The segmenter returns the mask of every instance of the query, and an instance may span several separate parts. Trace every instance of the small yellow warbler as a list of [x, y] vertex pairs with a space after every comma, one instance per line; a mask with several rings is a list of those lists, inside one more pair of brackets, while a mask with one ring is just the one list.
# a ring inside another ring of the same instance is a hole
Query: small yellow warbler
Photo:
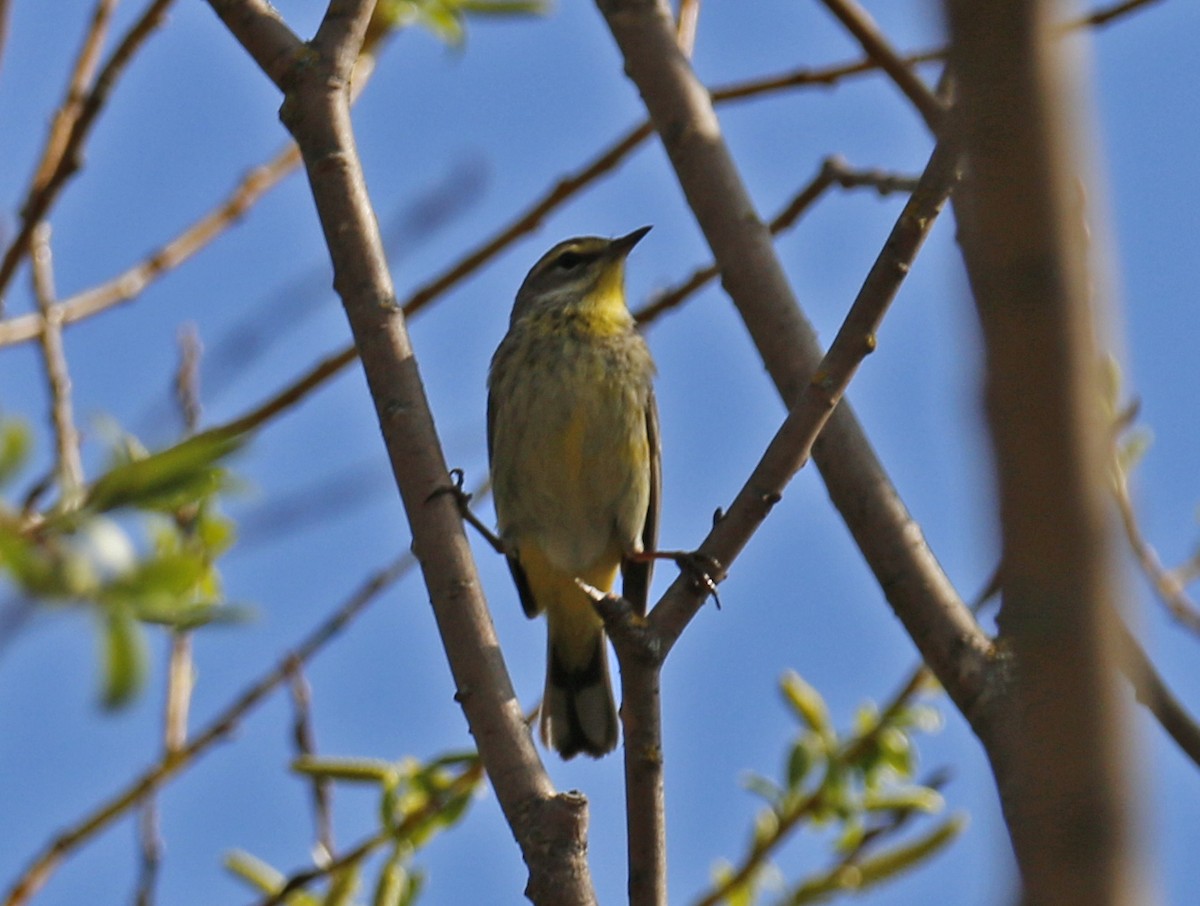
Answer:
[[518, 291], [507, 332], [492, 360], [488, 383], [488, 448], [499, 532], [525, 614], [531, 618], [545, 611], [548, 625], [547, 675], [540, 719], [542, 740], [568, 759], [581, 751], [596, 758], [616, 748], [618, 730], [602, 622], [576, 578], [608, 593], [621, 572], [624, 597], [644, 614], [653, 562], [637, 555], [655, 550], [660, 493], [660, 451], [656, 405], [652, 388], [654, 363], [626, 305], [624, 282], [625, 257], [650, 228], [646, 226], [616, 240], [585, 236], [558, 243], [535, 264]]

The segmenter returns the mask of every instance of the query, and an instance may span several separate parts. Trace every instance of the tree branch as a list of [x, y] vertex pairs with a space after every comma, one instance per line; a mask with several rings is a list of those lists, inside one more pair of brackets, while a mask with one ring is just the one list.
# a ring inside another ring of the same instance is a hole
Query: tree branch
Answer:
[[934, 135], [940, 134], [945, 108], [903, 58], [895, 52], [869, 14], [854, 0], [820, 0], [825, 5], [861, 45], [869, 58], [885, 72], [915, 106]]
[[30, 248], [30, 241], [37, 224], [43, 220], [66, 182], [79, 169], [83, 146], [116, 81], [145, 41], [164, 19], [166, 10], [174, 0], [154, 0], [131, 27], [99, 73], [91, 90], [79, 106], [70, 123], [70, 131], [59, 149], [48, 146], [21, 208], [21, 225], [15, 237], [0, 260], [0, 301], [2, 301], [19, 264]]
[[303, 63], [280, 63], [294, 48], [295, 38], [280, 36], [287, 28], [258, 1], [209, 0], [265, 72], [286, 91], [280, 117], [300, 147], [334, 270], [334, 286], [343, 302], [371, 393], [413, 536], [413, 548], [422, 569], [461, 703], [506, 817], [520, 845], [531, 875], [526, 893], [536, 902], [594, 903], [584, 841], [586, 801], [576, 796], [556, 796], [540, 761], [504, 667], [455, 502], [438, 490], [451, 484], [407, 334], [404, 316], [396, 301], [375, 218], [368, 199], [349, 116], [348, 84], [374, 2], [370, 0], [333, 0]]
[[246, 716], [286, 679], [295, 664], [304, 664], [320, 651], [384, 591], [410, 571], [415, 564], [411, 554], [405, 553], [365, 582], [325, 620], [191, 737], [191, 741], [178, 752], [166, 751], [156, 762], [113, 795], [59, 833], [39, 852], [5, 895], [4, 906], [24, 906], [46, 882], [63, 859], [155, 792], [162, 785], [191, 766], [213, 745], [226, 739]]
[[72, 386], [62, 337], [61, 324], [55, 316], [57, 311], [49, 223], [42, 222], [32, 234], [32, 279], [36, 301], [45, 324], [40, 343], [51, 403], [51, 421], [55, 433], [56, 471], [61, 501], [69, 506], [84, 482], [78, 432], [74, 422], [71, 394]]
[[1133, 804], [1125, 753], [1125, 717], [1116, 687], [1116, 631], [1111, 618], [1119, 593], [1105, 489], [1109, 437], [1100, 410], [1095, 319], [1090, 302], [1085, 229], [1076, 205], [1080, 143], [1066, 126], [1077, 106], [1053, 40], [1055, 6], [1045, 0], [1006, 3], [946, 0], [953, 48], [951, 62], [961, 99], [952, 115], [971, 173], [957, 204], [961, 243], [984, 334], [987, 357], [987, 406], [998, 474], [1003, 560], [999, 647], [1012, 654], [1013, 686], [972, 721], [989, 754], [1025, 887], [1025, 904], [1141, 904], [1131, 844]]
[[[708, 95], [674, 44], [671, 19], [665, 1], [597, 0], [625, 59], [626, 71], [638, 87], [692, 209], [721, 267], [723, 284], [737, 308], [783, 400], [791, 407], [805, 394], [822, 358], [814, 331], [800, 311], [776, 257], [769, 233], [755, 212], [721, 135]], [[990, 645], [953, 589], [894, 490], [849, 407], [843, 402], [835, 411], [812, 452], [832, 497], [888, 598], [934, 672], [961, 709], [969, 713], [980, 690]]]
[[[728, 567], [782, 495], [793, 476], [805, 464], [863, 359], [875, 348], [877, 330], [958, 177], [958, 154], [950, 142], [939, 143], [847, 314], [831, 346], [739, 494], [698, 549], [700, 554]], [[660, 634], [664, 658], [701, 606], [707, 594], [685, 575], [675, 582], [649, 616], [650, 623]], [[959, 687], [978, 682], [978, 677], [966, 673], [982, 669], [968, 656], [961, 665], [942, 664]], [[975, 658], [986, 657], [989, 645], [967, 612], [970, 623], [965, 632], [974, 637]]]

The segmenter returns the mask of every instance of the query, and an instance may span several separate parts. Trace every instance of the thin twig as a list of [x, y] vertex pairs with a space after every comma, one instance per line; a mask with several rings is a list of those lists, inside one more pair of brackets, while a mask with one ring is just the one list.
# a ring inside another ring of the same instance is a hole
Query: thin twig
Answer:
[[81, 114], [84, 100], [93, 80], [115, 8], [118, 0], [98, 0], [70, 75], [65, 96], [53, 119], [40, 161], [32, 182], [33, 192], [42, 191], [62, 161], [70, 134]]
[[[712, 888], [695, 906], [713, 906], [726, 900], [729, 894], [746, 884], [765, 864], [810, 812], [816, 801], [806, 801], [798, 804], [796, 814], [788, 813], [788, 818], [777, 824], [770, 833], [756, 840], [737, 868]], [[870, 728], [853, 738], [835, 757], [843, 764], [855, 764], [867, 748], [875, 745], [884, 729], [890, 725], [901, 711], [909, 706], [915, 697], [935, 682], [933, 674], [923, 662], [912, 669], [875, 717]], [[971, 604], [971, 611], [977, 614], [998, 591], [998, 571], [993, 571], [992, 576]]]
[[693, 54], [700, 10], [700, 0], [680, 0], [676, 34], [678, 45], [686, 57], [691, 58]]
[[0, 0], [0, 62], [2, 62], [7, 45], [11, 8], [10, 0]]
[[31, 184], [21, 208], [22, 222], [17, 234], [0, 261], [0, 301], [3, 297], [20, 262], [29, 249], [33, 230], [43, 220], [65, 184], [81, 165], [83, 146], [114, 85], [143, 43], [165, 18], [166, 11], [173, 0], [153, 0], [126, 33], [101, 70], [91, 89], [81, 103], [66, 140], [43, 181]]
[[144, 799], [138, 811], [137, 828], [141, 856], [139, 865], [137, 886], [134, 901], [137, 906], [154, 906], [156, 887], [162, 862], [163, 846], [159, 825], [158, 800], [157, 795], [149, 795]]
[[202, 407], [200, 397], [200, 364], [202, 348], [197, 327], [194, 323], [188, 323], [181, 327], [177, 334], [180, 351], [180, 358], [173, 385], [176, 402], [183, 421], [185, 434], [190, 436], [198, 430], [202, 414]]
[[395, 829], [385, 829], [365, 839], [325, 865], [299, 871], [290, 876], [274, 893], [261, 900], [256, 906], [280, 906], [285, 903], [290, 895], [307, 887], [321, 878], [330, 876], [353, 865], [393, 839], [404, 840], [416, 829], [425, 824], [442, 809], [446, 801], [455, 801], [468, 794], [482, 782], [484, 775], [483, 761], [477, 759], [473, 764], [454, 779], [440, 795], [429, 797], [422, 807], [409, 814]]
[[[169, 754], [181, 751], [187, 742], [188, 719], [195, 678], [194, 673], [193, 652], [190, 632], [177, 630], [172, 633], [167, 677], [166, 700], [164, 715], [164, 749]], [[177, 403], [181, 412], [185, 436], [192, 436], [196, 431], [200, 418], [199, 379], [200, 343], [194, 324], [179, 331], [180, 361], [173, 381]], [[182, 535], [192, 537], [195, 531], [197, 516], [194, 506], [175, 513], [176, 522]]]
[[1168, 688], [1147, 654], [1122, 620], [1117, 620], [1121, 653], [1120, 664], [1134, 690], [1136, 700], [1148, 710], [1189, 759], [1200, 767], [1200, 726]]
[[51, 418], [56, 440], [56, 471], [63, 505], [70, 506], [83, 485], [84, 477], [79, 445], [79, 435], [74, 422], [71, 394], [72, 388], [59, 317], [60, 309], [55, 300], [55, 288], [49, 224], [43, 222], [33, 231], [32, 280], [36, 302], [46, 327], [41, 336], [41, 348], [51, 402]]
[[368, 578], [362, 585], [294, 648], [288, 652], [196, 733], [179, 752], [166, 752], [156, 763], [129, 782], [123, 788], [55, 836], [33, 859], [8, 892], [3, 902], [7, 906], [23, 906], [41, 888], [63, 859], [142, 801], [160, 786], [194, 764], [198, 757], [231, 734], [247, 714], [264, 701], [271, 692], [287, 679], [290, 664], [306, 663], [335, 637], [385, 590], [413, 569], [416, 560], [407, 552]]
[[[102, 284], [64, 299], [63, 325], [70, 325], [134, 298], [154, 279], [200, 250], [227, 225], [226, 220], [238, 218], [298, 162], [298, 156], [293, 144], [267, 163], [251, 171], [220, 206], [145, 260]], [[404, 305], [409, 317], [483, 266], [516, 240], [535, 229], [553, 211], [599, 177], [613, 169], [653, 133], [645, 121], [626, 131], [582, 169], [557, 181], [542, 197], [475, 249], [414, 291]], [[791, 88], [832, 86], [845, 79], [878, 71], [878, 62], [868, 58], [816, 68], [803, 68], [713, 88], [712, 101], [719, 104], [747, 99]], [[42, 329], [40, 317], [34, 313], [0, 320], [0, 347], [34, 339]], [[1106, 24], [1154, 0], [1130, 0], [1070, 22], [1069, 29]], [[904, 66], [945, 59], [945, 48], [936, 48], [903, 56]], [[354, 87], [361, 86], [364, 77], [356, 72]]]
[[[64, 325], [73, 324], [136, 298], [150, 284], [206, 247], [299, 164], [299, 154], [294, 145], [289, 145], [265, 163], [249, 171], [238, 183], [228, 197], [173, 239], [141, 261], [103, 283], [78, 293], [61, 302], [61, 319]], [[42, 331], [40, 315], [27, 314], [0, 321], [0, 347], [30, 340]]]
[[[850, 168], [839, 157], [829, 157], [824, 160], [818, 174], [795, 195], [769, 223], [767, 228], [775, 236], [791, 227], [830, 187], [839, 186], [845, 189], [872, 188], [884, 196], [897, 192], [913, 192], [917, 183], [917, 177], [889, 173], [877, 170], [858, 170]], [[645, 305], [633, 313], [638, 323], [643, 328], [654, 321], [664, 313], [676, 307], [719, 275], [719, 269], [714, 262], [696, 270], [688, 277], [674, 286], [656, 293]]]
[[[294, 662], [289, 668], [289, 688], [293, 711], [293, 742], [300, 757], [316, 755], [316, 739], [312, 716], [312, 692], [302, 667], [298, 662]], [[335, 851], [332, 816], [332, 783], [327, 777], [313, 775], [312, 786], [318, 864], [324, 865], [334, 859]]]
[[[877, 328], [900, 287], [958, 177], [958, 154], [950, 143], [940, 141], [865, 280], [835, 338], [749, 480], [699, 548], [699, 552], [727, 568], [777, 501], [791, 477], [807, 460], [814, 445], [865, 356], [875, 349]], [[705, 596], [681, 576], [650, 615], [651, 623], [662, 632], [664, 656], [702, 604]]]
[[194, 681], [194, 668], [192, 656], [191, 632], [172, 632], [168, 671], [166, 705], [164, 715], [164, 744], [167, 755], [180, 752], [186, 747], [188, 718]]
[[1104, 26], [1125, 15], [1151, 3], [1160, 2], [1160, 0], [1123, 0], [1111, 5], [1083, 15], [1069, 24], [1067, 28], [1075, 28], [1085, 26]]
[[892, 47], [871, 17], [855, 0], [821, 0], [824, 4], [860, 44], [867, 56], [885, 72], [915, 106], [935, 136], [940, 133], [946, 108], [934, 95], [906, 61]]
[[1126, 476], [1118, 469], [1111, 486], [1125, 536], [1141, 570], [1153, 587], [1157, 597], [1163, 604], [1174, 619], [1194, 633], [1200, 634], [1200, 609], [1187, 593], [1186, 589], [1175, 572], [1164, 567], [1155, 548], [1146, 538], [1141, 529], [1130, 493]]

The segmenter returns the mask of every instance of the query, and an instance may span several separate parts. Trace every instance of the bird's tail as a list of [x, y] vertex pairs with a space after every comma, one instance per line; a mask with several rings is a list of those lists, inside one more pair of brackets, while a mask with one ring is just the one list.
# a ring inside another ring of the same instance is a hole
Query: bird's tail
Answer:
[[565, 760], [581, 752], [597, 758], [615, 749], [618, 739], [618, 723], [616, 707], [610, 681], [604, 631], [596, 626], [589, 658], [578, 658], [579, 639], [573, 640], [571, 656], [555, 643], [555, 632], [549, 632], [546, 682], [540, 717], [541, 736], [545, 744], [554, 748]]

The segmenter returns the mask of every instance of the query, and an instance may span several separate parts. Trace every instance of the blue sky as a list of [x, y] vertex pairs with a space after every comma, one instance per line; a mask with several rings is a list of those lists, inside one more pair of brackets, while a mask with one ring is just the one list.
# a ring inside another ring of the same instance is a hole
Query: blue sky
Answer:
[[[703, 888], [714, 861], [741, 853], [759, 803], [740, 786], [747, 771], [776, 775], [794, 727], [774, 688], [789, 667], [820, 689], [843, 728], [863, 701], [887, 697], [916, 657], [812, 471], [803, 471], [730, 574], [719, 611], [706, 607], [676, 648], [663, 676], [671, 902], [686, 902]], [[354, 116], [369, 187], [384, 228], [440, 184], [458, 187], [460, 210], [439, 228], [404, 235], [390, 257], [399, 294], [421, 284], [640, 119], [640, 105], [593, 5], [563, 1], [546, 19], [474, 23], [460, 52], [416, 30], [394, 38]], [[1167, 0], [1093, 34], [1091, 154], [1107, 182], [1089, 202], [1118, 305], [1112, 345], [1154, 440], [1135, 482], [1144, 530], [1170, 565], [1190, 555], [1198, 538], [1200, 423], [1195, 414], [1198, 261], [1193, 226], [1200, 193], [1191, 165], [1200, 147], [1200, 6]], [[209, 352], [202, 388], [206, 424], [237, 416], [348, 339], [304, 181], [294, 175], [204, 253], [156, 283], [135, 303], [69, 329], [66, 339], [89, 469], [105, 459], [99, 426], [109, 416], [157, 446], [179, 431], [167, 401], [180, 323], [195, 323]], [[234, 465], [245, 485], [227, 504], [245, 534], [223, 569], [229, 598], [255, 606], [253, 623], [198, 634], [194, 725], [215, 712], [374, 570], [409, 544], [362, 379], [350, 370], [260, 435]], [[284, 142], [276, 93], [203, 2], [181, 0], [122, 82], [52, 220], [59, 293], [78, 292], [135, 262], [192, 221]], [[979, 412], [979, 341], [947, 215], [918, 261], [849, 395], [874, 444], [948, 574], [965, 597], [985, 583], [997, 557], [987, 447]], [[156, 640], [151, 689], [128, 710], [109, 716], [97, 708], [95, 636], [80, 613], [40, 613], [0, 654], [0, 882], [7, 886], [43, 841], [157, 757], [164, 646]], [[412, 337], [449, 463], [484, 477], [484, 380], [520, 278], [546, 248], [570, 234], [618, 235], [654, 223], [628, 263], [630, 294], [638, 301], [707, 262], [707, 253], [659, 147], [650, 144], [412, 322]], [[663, 546], [690, 548], [702, 539], [714, 508], [729, 503], [784, 414], [728, 299], [713, 285], [651, 328], [664, 446]], [[286, 870], [302, 866], [312, 840], [306, 788], [283, 770], [292, 755], [287, 698], [277, 695], [163, 794], [161, 903], [183, 906], [251, 901], [219, 867], [223, 852], [241, 846]], [[392, 589], [311, 665], [317, 740], [327, 754], [425, 757], [469, 744], [423, 589], [415, 576]], [[884, 78], [873, 76], [721, 107], [720, 120], [759, 210], [770, 216], [835, 152], [854, 166], [917, 173], [931, 147], [922, 122]], [[963, 720], [942, 700], [943, 730], [920, 741], [923, 768], [953, 766], [946, 807], [972, 816], [965, 836], [924, 869], [861, 900], [866, 903], [1006, 903], [1012, 873], [987, 761]], [[55, 12], [17, 0], [0, 72], [0, 222], [7, 237], [91, 4], [60, 0]], [[857, 58], [855, 47], [817, 3], [710, 1], [703, 6], [694, 64], [708, 85]], [[902, 204], [861, 191], [828, 195], [777, 247], [798, 295], [823, 339], [829, 341]], [[1145, 849], [1164, 902], [1188, 902], [1200, 879], [1191, 844], [1200, 808], [1200, 775], [1142, 713], [1134, 712]], [[523, 863], [490, 793], [458, 828], [424, 852], [428, 903], [522, 903]], [[563, 763], [546, 759], [558, 787], [585, 791], [591, 802], [591, 861], [601, 902], [620, 902], [625, 889], [621, 761]], [[58, 870], [36, 903], [128, 902], [136, 873], [135, 828], [124, 820]], [[503, 563], [478, 545], [480, 571], [518, 694], [531, 705], [542, 688], [544, 629], [523, 619]], [[1126, 582], [1131, 617], [1173, 690], [1200, 711], [1195, 638], [1174, 626], [1131, 569]], [[44, 426], [45, 393], [36, 352], [30, 347], [0, 349], [0, 410]], [[873, 2], [867, 6], [899, 47], [922, 50], [940, 40], [936, 4]], [[265, 306], [256, 328], [278, 339], [245, 365], [217, 357], [222, 341]], [[349, 791], [336, 800], [338, 840], [348, 844], [373, 829], [373, 798]], [[807, 836], [787, 848], [779, 864], [790, 878], [825, 864], [825, 838]], [[300, 34], [311, 34], [323, 6], [314, 0], [282, 0], [277, 7]], [[335, 481], [351, 505], [311, 512], [314, 484]], [[6, 300], [10, 314], [32, 305], [24, 274]], [[268, 508], [296, 495], [311, 502], [307, 519]], [[118, 8], [118, 33], [141, 9], [129, 1]], [[35, 454], [44, 468], [52, 452], [45, 434]]]

